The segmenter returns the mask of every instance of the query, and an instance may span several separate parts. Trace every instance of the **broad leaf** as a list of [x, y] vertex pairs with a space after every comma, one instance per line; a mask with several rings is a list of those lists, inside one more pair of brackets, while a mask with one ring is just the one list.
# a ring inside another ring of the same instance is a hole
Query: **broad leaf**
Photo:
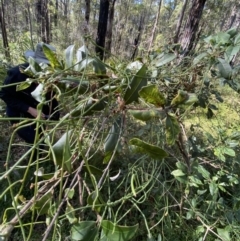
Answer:
[[225, 60], [220, 58], [218, 58], [219, 64], [217, 65], [219, 72], [221, 76], [222, 77], [226, 79], [229, 79], [231, 77], [232, 73], [232, 68], [229, 63]]
[[97, 230], [96, 223], [93, 221], [83, 221], [76, 224], [74, 224], [71, 229], [71, 238], [75, 241], [93, 241], [95, 238], [97, 234], [98, 228]]
[[129, 141], [129, 143], [133, 146], [132, 148], [135, 152], [149, 155], [150, 157], [154, 159], [161, 160], [166, 157], [168, 156], [167, 152], [162, 149], [158, 147], [145, 142], [137, 138], [134, 138]]
[[128, 88], [127, 89], [123, 98], [125, 102], [125, 104], [129, 104], [133, 102], [133, 101], [137, 101], [139, 96], [139, 91], [142, 87], [147, 85], [147, 75], [146, 73], [147, 69], [145, 65], [142, 66], [142, 67], [133, 77]]
[[193, 63], [193, 65], [195, 65], [199, 63], [204, 57], [208, 56], [208, 53], [206, 52], [204, 52], [198, 55], [198, 56], [194, 58]]
[[176, 55], [173, 53], [168, 53], [166, 54], [158, 56], [156, 59], [155, 58], [152, 64], [156, 66], [157, 67], [163, 66], [164, 65], [170, 62], [176, 58]]
[[180, 129], [179, 124], [175, 116], [167, 115], [166, 122], [166, 138], [167, 142], [169, 145], [173, 145], [178, 137], [179, 133], [180, 133]]
[[40, 66], [35, 60], [35, 59], [30, 56], [28, 59], [29, 65], [29, 66], [31, 70], [34, 74], [38, 74], [36, 73], [39, 72], [42, 70]]
[[53, 194], [51, 192], [47, 192], [47, 193], [43, 195], [40, 199], [38, 199], [34, 205], [33, 205], [31, 209], [33, 210], [33, 209], [37, 210], [38, 215], [40, 215], [47, 214], [49, 210], [50, 207]]
[[160, 111], [152, 109], [153, 110], [130, 110], [129, 113], [135, 118], [142, 121], [146, 121], [150, 120], [154, 118], [161, 118], [161, 119], [165, 118], [166, 114], [164, 111]]
[[87, 200], [87, 204], [91, 206], [92, 206], [92, 210], [94, 210], [99, 213], [101, 211], [101, 207], [99, 206], [97, 206], [104, 203], [101, 197], [100, 199], [100, 196], [96, 196], [96, 191], [94, 191], [88, 196]]
[[105, 235], [107, 239], [104, 240], [111, 241], [125, 241], [132, 240], [132, 239], [137, 231], [138, 229], [138, 224], [137, 224], [133, 226], [123, 226], [115, 224], [110, 221], [106, 220], [104, 220], [101, 222], [101, 226], [103, 230], [104, 236], [103, 234], [100, 240], [103, 240]]
[[125, 68], [128, 70], [137, 72], [138, 71], [142, 68], [143, 64], [143, 63], [139, 61], [136, 61], [131, 63]]
[[233, 58], [239, 51], [240, 50], [240, 46], [229, 46], [226, 50], [224, 54], [225, 58], [225, 60], [229, 63]]
[[55, 52], [53, 51], [45, 45], [43, 43], [43, 50], [45, 55], [49, 61], [51, 66], [54, 68], [63, 69], [63, 67], [59, 61], [58, 60]]
[[217, 231], [218, 235], [223, 239], [221, 240], [227, 241], [231, 241], [232, 240], [230, 236], [230, 233], [227, 227], [223, 229], [217, 228]]
[[116, 119], [118, 120], [115, 120], [109, 131], [109, 132], [105, 140], [104, 145], [104, 151], [107, 152], [113, 152], [115, 150], [117, 143], [119, 146], [119, 141], [121, 130], [122, 122], [122, 118], [121, 116]]
[[89, 58], [86, 58], [81, 61], [75, 66], [75, 70], [80, 72], [89, 66], [89, 64], [94, 63], [92, 62], [96, 59], [92, 58], [88, 57]]
[[25, 89], [29, 87], [31, 85], [32, 81], [25, 80], [27, 81], [22, 82], [18, 85], [16, 87], [16, 91], [20, 91]]
[[60, 168], [62, 167], [70, 173], [71, 173], [72, 166], [71, 165], [71, 151], [70, 146], [69, 137], [72, 131], [69, 131], [63, 135], [53, 146], [52, 148], [56, 159], [56, 164], [60, 166]]
[[175, 177], [184, 176], [187, 174], [183, 173], [183, 171], [179, 169], [175, 170], [170, 173]]
[[66, 68], [70, 68], [73, 64], [73, 59], [74, 45], [70, 45], [65, 51], [65, 58]]
[[77, 219], [75, 216], [75, 211], [74, 209], [68, 201], [67, 204], [67, 205], [65, 213], [68, 220], [70, 224], [77, 223], [78, 220]]
[[95, 73], [98, 74], [106, 74], [106, 67], [104, 63], [100, 60], [96, 58], [95, 58], [92, 64], [93, 64], [93, 68]]
[[144, 99], [145, 101], [154, 105], [158, 107], [161, 107], [165, 105], [166, 101], [166, 100], [163, 94], [160, 93], [158, 88], [157, 85], [149, 85], [147, 86], [142, 88], [139, 92], [140, 97]]

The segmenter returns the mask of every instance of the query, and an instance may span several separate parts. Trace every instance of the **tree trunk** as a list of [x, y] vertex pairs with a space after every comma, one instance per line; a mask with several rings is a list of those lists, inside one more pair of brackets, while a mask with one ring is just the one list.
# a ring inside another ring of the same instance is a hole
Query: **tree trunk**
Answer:
[[107, 36], [106, 43], [106, 54], [108, 58], [111, 54], [112, 35], [112, 30], [114, 18], [114, 9], [115, 1], [117, 0], [112, 0], [110, 1], [109, 12], [108, 23], [107, 27], [107, 31], [106, 38]]
[[187, 21], [184, 28], [182, 37], [180, 43], [183, 50], [183, 56], [185, 56], [189, 54], [189, 52], [193, 50], [194, 43], [196, 38], [196, 34], [198, 30], [199, 23], [201, 18], [204, 6], [206, 2], [206, 0], [193, 0], [192, 3], [192, 4]]
[[9, 62], [10, 60], [9, 46], [8, 41], [6, 27], [5, 20], [4, 9], [4, 5], [3, 0], [1, 1], [0, 12], [0, 21], [2, 33], [3, 46], [4, 46], [5, 57], [6, 57]]
[[54, 24], [56, 28], [58, 24], [58, 8], [59, 4], [58, 6], [58, 0], [56, 0], [55, 3], [54, 19]]
[[134, 40], [134, 50], [132, 54], [131, 59], [134, 60], [138, 49], [140, 38], [142, 30], [145, 14], [143, 14], [140, 18], [138, 29], [138, 34], [136, 38]]
[[184, 0], [183, 6], [178, 20], [176, 30], [175, 37], [174, 35], [173, 41], [174, 43], [178, 43], [179, 39], [179, 35], [181, 28], [183, 19], [185, 12], [187, 6], [188, 0]]
[[155, 21], [151, 36], [149, 45], [148, 50], [148, 54], [151, 50], [153, 41], [154, 41], [155, 34], [159, 19], [161, 8], [162, 0], [160, 0], [159, 3], [158, 10]]
[[109, 0], [100, 0], [100, 7], [99, 18], [97, 35], [96, 42], [96, 53], [99, 57], [102, 61], [104, 57], [104, 52], [105, 42], [107, 27], [108, 20], [109, 4]]
[[86, 5], [85, 14], [85, 19], [87, 24], [89, 24], [90, 14], [90, 0], [85, 0]]

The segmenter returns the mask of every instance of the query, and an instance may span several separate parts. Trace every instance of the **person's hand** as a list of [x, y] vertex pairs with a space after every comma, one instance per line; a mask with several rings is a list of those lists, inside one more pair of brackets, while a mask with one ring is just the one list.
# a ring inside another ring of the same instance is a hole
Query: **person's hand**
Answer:
[[[30, 107], [29, 107], [27, 112], [35, 118], [38, 116], [38, 112], [37, 109]], [[41, 118], [45, 118], [45, 116], [42, 112], [41, 114]]]

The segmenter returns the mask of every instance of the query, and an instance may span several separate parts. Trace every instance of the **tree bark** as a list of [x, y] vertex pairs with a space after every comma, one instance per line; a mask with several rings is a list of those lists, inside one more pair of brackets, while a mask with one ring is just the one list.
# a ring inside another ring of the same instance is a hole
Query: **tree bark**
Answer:
[[96, 42], [96, 47], [95, 49], [97, 54], [102, 61], [104, 57], [104, 52], [105, 42], [107, 27], [108, 20], [109, 4], [109, 0], [100, 0], [100, 7], [99, 18], [97, 35]]
[[9, 62], [10, 60], [9, 46], [8, 41], [6, 27], [5, 20], [4, 9], [4, 5], [3, 0], [1, 0], [0, 13], [0, 21], [2, 33], [3, 46], [4, 46], [5, 57], [6, 57]]
[[148, 50], [148, 54], [151, 50], [153, 41], [154, 41], [155, 34], [159, 19], [161, 9], [162, 1], [163, 0], [160, 0], [159, 3], [158, 10], [155, 21], [151, 36], [149, 45]]
[[91, 4], [90, 6], [90, 0], [85, 0], [86, 5], [85, 14], [85, 19], [87, 24], [89, 24], [90, 16], [90, 8]]
[[112, 37], [112, 32], [114, 17], [114, 7], [116, 0], [112, 0], [110, 1], [109, 12], [108, 23], [107, 27], [107, 31], [106, 38], [107, 36], [106, 43], [106, 55], [108, 58], [111, 54]]
[[188, 0], [184, 0], [183, 6], [178, 20], [176, 30], [175, 37], [174, 35], [173, 41], [174, 43], [178, 43], [179, 39], [179, 35], [181, 28], [183, 19], [185, 12], [187, 6]]
[[196, 34], [198, 30], [199, 23], [201, 18], [204, 6], [206, 2], [206, 0], [193, 0], [192, 3], [192, 4], [187, 21], [184, 28], [182, 37], [180, 43], [183, 50], [183, 56], [185, 56], [189, 54], [189, 52], [193, 50], [194, 43], [196, 38]]

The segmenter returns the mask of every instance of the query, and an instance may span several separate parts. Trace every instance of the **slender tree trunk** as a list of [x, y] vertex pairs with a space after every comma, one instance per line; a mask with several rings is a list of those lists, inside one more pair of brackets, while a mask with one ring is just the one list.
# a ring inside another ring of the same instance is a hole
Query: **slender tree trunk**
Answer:
[[0, 21], [2, 33], [3, 46], [4, 46], [5, 57], [6, 57], [9, 62], [10, 60], [9, 46], [8, 41], [6, 27], [5, 21], [4, 8], [4, 4], [3, 0], [1, 0], [0, 13]]
[[85, 0], [86, 5], [85, 14], [85, 19], [87, 24], [89, 24], [90, 14], [90, 0]]
[[115, 1], [117, 0], [110, 0], [109, 13], [107, 29], [107, 32], [106, 37], [107, 35], [106, 44], [106, 54], [108, 58], [111, 54], [112, 35], [112, 31], [114, 18], [114, 9]]
[[155, 33], [157, 28], [158, 23], [161, 9], [162, 0], [160, 0], [159, 3], [158, 10], [155, 21], [151, 36], [149, 45], [148, 49], [148, 53], [151, 51], [152, 45], [153, 42], [155, 37]]
[[138, 34], [136, 38], [134, 40], [134, 50], [132, 54], [131, 59], [134, 60], [138, 49], [140, 39], [141, 33], [143, 26], [144, 19], [145, 15], [144, 17], [145, 14], [143, 14], [140, 18], [138, 29]]
[[193, 0], [192, 3], [188, 18], [183, 31], [183, 35], [180, 42], [182, 48], [184, 53], [183, 56], [184, 56], [188, 55], [191, 50], [193, 50], [194, 43], [196, 38], [196, 34], [198, 30], [199, 23], [201, 18], [204, 6], [206, 2], [206, 0]]
[[106, 34], [107, 30], [108, 17], [109, 7], [109, 0], [100, 0], [100, 7], [99, 18], [97, 35], [96, 42], [96, 53], [99, 57], [102, 61], [104, 57], [104, 51]]
[[176, 30], [175, 37], [174, 35], [173, 41], [174, 43], [178, 43], [179, 39], [179, 36], [182, 24], [183, 19], [185, 12], [187, 6], [188, 0], [184, 0], [183, 6], [178, 20]]
[[54, 24], [56, 28], [58, 24], [58, 11], [59, 5], [58, 4], [58, 0], [56, 0], [55, 3], [54, 18]]

